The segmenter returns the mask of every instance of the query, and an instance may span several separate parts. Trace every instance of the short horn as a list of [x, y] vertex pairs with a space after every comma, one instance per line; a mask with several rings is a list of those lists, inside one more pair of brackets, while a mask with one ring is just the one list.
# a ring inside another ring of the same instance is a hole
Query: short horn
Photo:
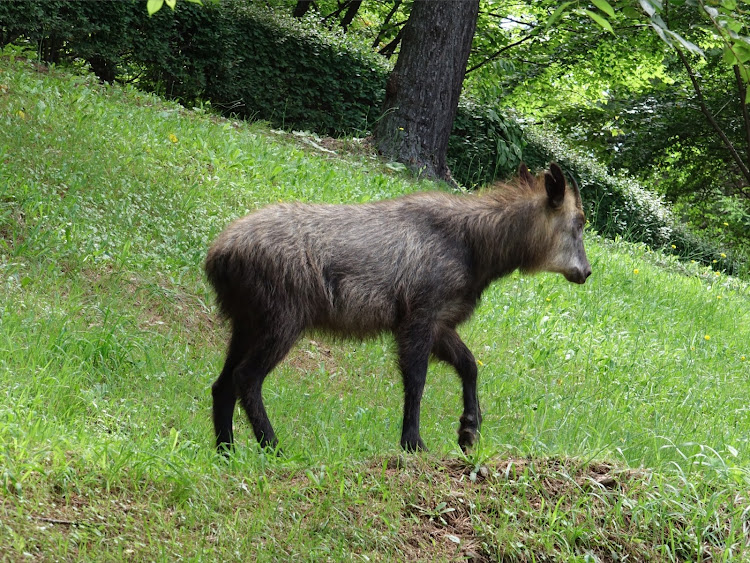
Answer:
[[582, 204], [582, 201], [578, 184], [573, 174], [569, 172], [570, 182], [575, 194], [576, 201], [579, 206]]

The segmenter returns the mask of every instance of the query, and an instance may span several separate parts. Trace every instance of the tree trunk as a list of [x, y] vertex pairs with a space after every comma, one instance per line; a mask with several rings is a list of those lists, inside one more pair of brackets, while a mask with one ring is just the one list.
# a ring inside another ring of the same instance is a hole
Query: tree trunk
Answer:
[[431, 178], [452, 181], [446, 163], [448, 143], [457, 108], [477, 20], [479, 0], [415, 0], [408, 21], [405, 26], [398, 60], [387, 82], [383, 113], [375, 131], [375, 138], [378, 149], [385, 155], [403, 163], [419, 174]]

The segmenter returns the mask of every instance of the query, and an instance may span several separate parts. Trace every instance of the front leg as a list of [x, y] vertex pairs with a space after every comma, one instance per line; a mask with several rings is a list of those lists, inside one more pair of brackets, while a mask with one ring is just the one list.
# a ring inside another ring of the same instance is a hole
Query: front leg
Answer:
[[448, 329], [440, 332], [431, 351], [438, 359], [453, 366], [462, 381], [464, 409], [460, 419], [460, 426], [458, 432], [458, 442], [464, 452], [476, 443], [482, 419], [477, 390], [477, 371], [476, 360], [471, 352], [454, 329]]
[[404, 414], [401, 441], [401, 445], [404, 450], [412, 452], [427, 450], [419, 432], [420, 420], [421, 401], [425, 384], [430, 350], [433, 342], [433, 332], [428, 324], [420, 323], [407, 326], [397, 332], [399, 363], [402, 375], [404, 388]]

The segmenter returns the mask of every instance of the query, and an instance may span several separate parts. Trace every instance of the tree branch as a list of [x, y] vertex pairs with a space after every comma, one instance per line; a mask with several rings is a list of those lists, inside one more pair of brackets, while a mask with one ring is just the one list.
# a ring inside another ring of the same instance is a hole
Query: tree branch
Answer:
[[292, 15], [297, 18], [300, 18], [305, 15], [308, 10], [312, 7], [314, 3], [313, 0], [298, 0], [297, 4], [296, 4]]
[[389, 59], [394, 53], [398, 45], [402, 41], [403, 33], [405, 28], [403, 26], [399, 31], [395, 38], [381, 49], [379, 53]]
[[750, 183], [750, 170], [744, 162], [729, 139], [716, 121], [710, 110], [707, 106], [699, 84], [694, 72], [689, 63], [686, 57], [680, 49], [676, 47], [674, 47], [687, 72], [697, 96], [701, 111], [705, 116], [711, 126], [717, 134], [739, 168], [748, 183]]
[[532, 32], [532, 33], [517, 41], [513, 43], [507, 45], [503, 47], [495, 53], [481, 62], [468, 69], [465, 74], [467, 74], [471, 72], [480, 68], [486, 64], [500, 57], [501, 54], [506, 51], [513, 47], [520, 45], [526, 41], [535, 37], [536, 33]]
[[535, 27], [534, 23], [517, 20], [510, 16], [493, 12], [483, 12], [483, 16], [484, 15], [504, 20], [531, 28]]
[[339, 22], [341, 27], [343, 28], [346, 33], [347, 29], [362, 4], [362, 0], [347, 0], [343, 2], [340, 2], [338, 8], [324, 17], [321, 21], [327, 24], [329, 20], [339, 17], [346, 9], [346, 13], [343, 19]]
[[395, 14], [400, 5], [402, 0], [395, 0], [392, 8], [384, 19], [380, 29], [374, 41], [373, 40], [372, 48], [374, 49], [378, 46], [381, 39], [387, 29], [390, 29], [389, 25], [390, 21]]
[[362, 4], [362, 0], [352, 0], [349, 3], [349, 8], [340, 23], [345, 32], [349, 30], [349, 27], [357, 14], [359, 8]]

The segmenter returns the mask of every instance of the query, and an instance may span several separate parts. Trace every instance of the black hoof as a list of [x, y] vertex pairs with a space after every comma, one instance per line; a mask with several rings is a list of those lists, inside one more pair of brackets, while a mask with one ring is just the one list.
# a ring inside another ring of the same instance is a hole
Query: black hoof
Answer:
[[468, 428], [460, 429], [458, 435], [459, 433], [458, 441], [460, 448], [465, 452], [470, 448], [476, 444], [478, 440], [478, 433], [476, 429]]
[[218, 454], [224, 457], [229, 457], [233, 450], [233, 444], [228, 442], [221, 442], [217, 443], [216, 450]]
[[417, 438], [416, 440], [402, 439], [401, 443], [401, 447], [407, 452], [414, 453], [422, 451], [426, 452], [428, 450], [421, 438]]
[[266, 454], [273, 456], [279, 457], [283, 457], [283, 452], [279, 445], [277, 440], [269, 441], [262, 440], [264, 441], [259, 442], [259, 448]]

